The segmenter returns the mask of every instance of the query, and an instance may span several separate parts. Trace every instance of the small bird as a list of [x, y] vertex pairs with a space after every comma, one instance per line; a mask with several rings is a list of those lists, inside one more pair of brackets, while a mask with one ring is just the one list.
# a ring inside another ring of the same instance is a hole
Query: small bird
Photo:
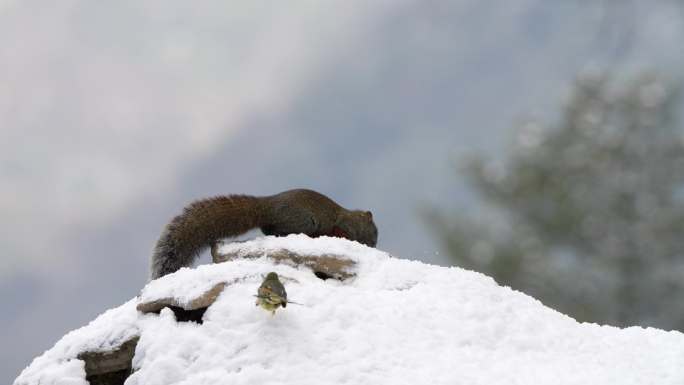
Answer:
[[277, 308], [281, 306], [285, 308], [288, 302], [287, 299], [287, 294], [283, 285], [279, 279], [278, 275], [274, 272], [269, 272], [259, 288], [256, 303], [257, 307], [259, 305], [266, 310], [272, 312], [273, 316]]

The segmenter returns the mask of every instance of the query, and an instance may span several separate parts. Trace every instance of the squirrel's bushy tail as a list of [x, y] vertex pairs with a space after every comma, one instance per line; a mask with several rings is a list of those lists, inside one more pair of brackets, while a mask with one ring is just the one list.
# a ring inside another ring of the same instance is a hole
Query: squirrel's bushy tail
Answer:
[[260, 198], [243, 195], [232, 195], [215, 197], [196, 201], [185, 207], [183, 213], [173, 218], [163, 231], [154, 249], [151, 264], [151, 278], [155, 279], [178, 270], [183, 267], [191, 265], [202, 251], [220, 239], [240, 235], [254, 228], [261, 227], [262, 213]]

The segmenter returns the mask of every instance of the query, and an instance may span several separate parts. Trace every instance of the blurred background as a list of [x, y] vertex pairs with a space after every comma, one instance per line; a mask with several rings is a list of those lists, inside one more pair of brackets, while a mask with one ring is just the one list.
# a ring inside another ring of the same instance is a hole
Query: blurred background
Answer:
[[620, 326], [637, 325], [684, 330], [684, 236], [684, 139], [681, 90], [684, 61], [684, 2], [672, 0], [463, 1], [443, 2], [391, 1], [240, 2], [122, 1], [117, 2], [0, 0], [0, 342], [0, 382], [9, 384], [28, 363], [67, 332], [135, 296], [147, 281], [149, 254], [164, 224], [191, 200], [215, 194], [238, 193], [265, 195], [300, 186], [320, 190], [346, 207], [372, 210], [380, 231], [378, 247], [400, 257], [478, 270], [579, 320]]

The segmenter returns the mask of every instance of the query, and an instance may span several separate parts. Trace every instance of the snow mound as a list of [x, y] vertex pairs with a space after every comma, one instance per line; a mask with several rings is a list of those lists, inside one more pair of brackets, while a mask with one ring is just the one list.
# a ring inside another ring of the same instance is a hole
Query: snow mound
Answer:
[[[308, 268], [275, 263], [267, 257], [188, 268], [149, 283], [139, 297], [104, 313], [88, 325], [67, 334], [55, 346], [36, 359], [17, 378], [14, 384], [86, 384], [84, 363], [75, 357], [84, 350], [107, 350], [138, 334], [140, 338], [132, 361], [134, 371], [126, 381], [127, 385], [196, 384], [315, 384], [334, 383], [373, 384], [684, 384], [684, 334], [649, 328], [619, 328], [580, 323], [519, 292], [498, 285], [489, 277], [467, 270], [434, 266], [414, 261], [393, 258], [384, 252], [342, 239], [322, 237], [314, 240], [300, 234], [281, 238], [265, 237], [223, 248], [238, 247], [266, 255], [271, 250], [285, 249], [305, 255], [337, 254], [356, 261], [356, 277], [343, 281], [318, 279]], [[159, 314], [143, 314], [135, 310], [138, 301], [172, 296], [187, 301], [216, 283], [231, 281], [204, 314], [203, 323], [177, 322], [172, 311], [165, 309]], [[282, 277], [291, 300], [304, 305], [279, 309], [274, 316], [254, 305], [254, 296], [264, 274], [274, 270]]]

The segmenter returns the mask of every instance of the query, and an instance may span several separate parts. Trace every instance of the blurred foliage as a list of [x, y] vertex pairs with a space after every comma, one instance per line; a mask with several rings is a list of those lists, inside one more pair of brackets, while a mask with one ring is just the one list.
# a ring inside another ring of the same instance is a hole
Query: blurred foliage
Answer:
[[645, 75], [619, 87], [605, 75], [592, 74], [578, 77], [556, 124], [547, 127], [537, 121], [529, 121], [521, 126], [509, 158], [503, 163], [487, 161], [480, 157], [470, 159], [464, 168], [467, 179], [496, 215], [489, 219], [449, 215], [435, 209], [428, 212], [430, 221], [457, 265], [490, 275], [498, 282], [532, 295], [546, 304], [579, 320], [622, 326], [637, 325], [684, 330], [684, 147], [684, 133], [677, 124], [676, 114], [680, 101], [678, 88], [669, 88], [657, 76]]

